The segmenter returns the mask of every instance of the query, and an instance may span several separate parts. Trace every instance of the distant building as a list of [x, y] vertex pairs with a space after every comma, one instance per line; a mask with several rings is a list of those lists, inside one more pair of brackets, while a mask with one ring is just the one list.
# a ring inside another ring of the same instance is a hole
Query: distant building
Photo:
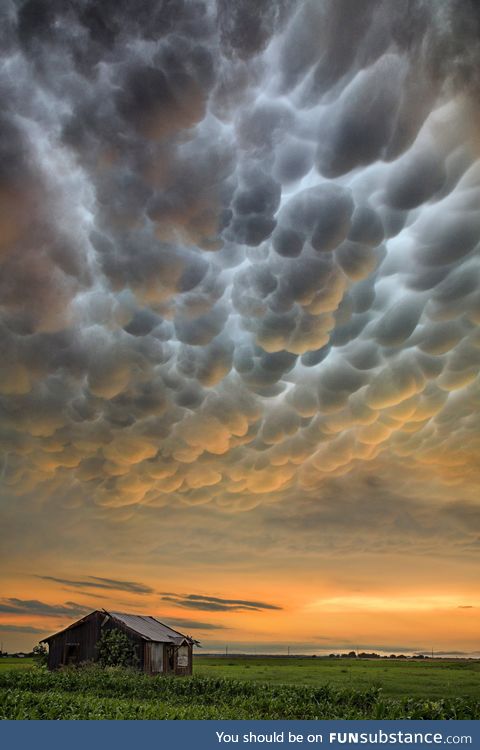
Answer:
[[89, 661], [96, 661], [98, 657], [97, 647], [103, 632], [110, 630], [118, 630], [126, 635], [134, 648], [138, 662], [138, 669], [150, 674], [192, 675], [192, 655], [194, 639], [171, 628], [153, 617], [127, 614], [102, 610], [92, 612], [63, 630], [44, 639], [41, 643], [47, 643], [49, 648], [48, 661], [48, 668], [52, 670], [71, 664], [78, 664]]

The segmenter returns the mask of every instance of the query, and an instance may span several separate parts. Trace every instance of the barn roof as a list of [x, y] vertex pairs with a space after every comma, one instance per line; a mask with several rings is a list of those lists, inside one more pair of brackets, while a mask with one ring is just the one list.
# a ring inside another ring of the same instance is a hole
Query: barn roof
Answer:
[[197, 643], [194, 639], [171, 628], [152, 616], [140, 615], [136, 615], [125, 613], [102, 610], [97, 610], [87, 615], [58, 632], [49, 636], [40, 642], [47, 642], [53, 638], [77, 626], [86, 621], [94, 615], [99, 614], [117, 621], [126, 628], [135, 633], [144, 640], [180, 645], [185, 642], [192, 643]]
[[114, 612], [107, 613], [114, 619], [119, 621], [125, 625], [129, 629], [134, 631], [144, 639], [159, 642], [170, 642], [178, 645], [186, 640], [191, 640], [188, 637], [164, 624], [152, 616], [136, 615]]

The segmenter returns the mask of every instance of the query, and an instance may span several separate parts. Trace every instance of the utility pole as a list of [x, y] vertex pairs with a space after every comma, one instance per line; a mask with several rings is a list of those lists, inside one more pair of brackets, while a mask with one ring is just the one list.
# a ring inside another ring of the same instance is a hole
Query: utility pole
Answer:
[[288, 646], [287, 649], [287, 655], [290, 656], [290, 646]]

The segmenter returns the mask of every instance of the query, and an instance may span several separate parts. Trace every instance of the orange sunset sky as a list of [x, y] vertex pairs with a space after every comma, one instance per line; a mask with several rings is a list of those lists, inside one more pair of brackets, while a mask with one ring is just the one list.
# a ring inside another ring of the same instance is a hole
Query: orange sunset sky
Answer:
[[346, 0], [286, 0], [259, 3], [212, 1], [119, 3], [85, 0], [60, 3], [13, 0], [2, 5], [0, 155], [0, 638], [4, 651], [29, 650], [40, 640], [96, 608], [153, 615], [201, 641], [204, 650], [319, 654], [355, 649], [393, 653], [480, 654], [480, 380], [480, 117], [478, 112], [480, 15], [473, 2], [409, 3], [380, 0], [352, 5]]

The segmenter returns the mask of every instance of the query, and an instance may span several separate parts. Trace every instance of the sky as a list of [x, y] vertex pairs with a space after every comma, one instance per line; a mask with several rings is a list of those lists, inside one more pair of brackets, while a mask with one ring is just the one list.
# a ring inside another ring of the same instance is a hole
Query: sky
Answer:
[[27, 649], [95, 608], [153, 615], [198, 639], [206, 651], [326, 653], [353, 649], [401, 653], [480, 654], [480, 417], [480, 210], [480, 12], [472, 0], [156, 0], [3, 0], [0, 9], [0, 530], [0, 638], [4, 650]]

